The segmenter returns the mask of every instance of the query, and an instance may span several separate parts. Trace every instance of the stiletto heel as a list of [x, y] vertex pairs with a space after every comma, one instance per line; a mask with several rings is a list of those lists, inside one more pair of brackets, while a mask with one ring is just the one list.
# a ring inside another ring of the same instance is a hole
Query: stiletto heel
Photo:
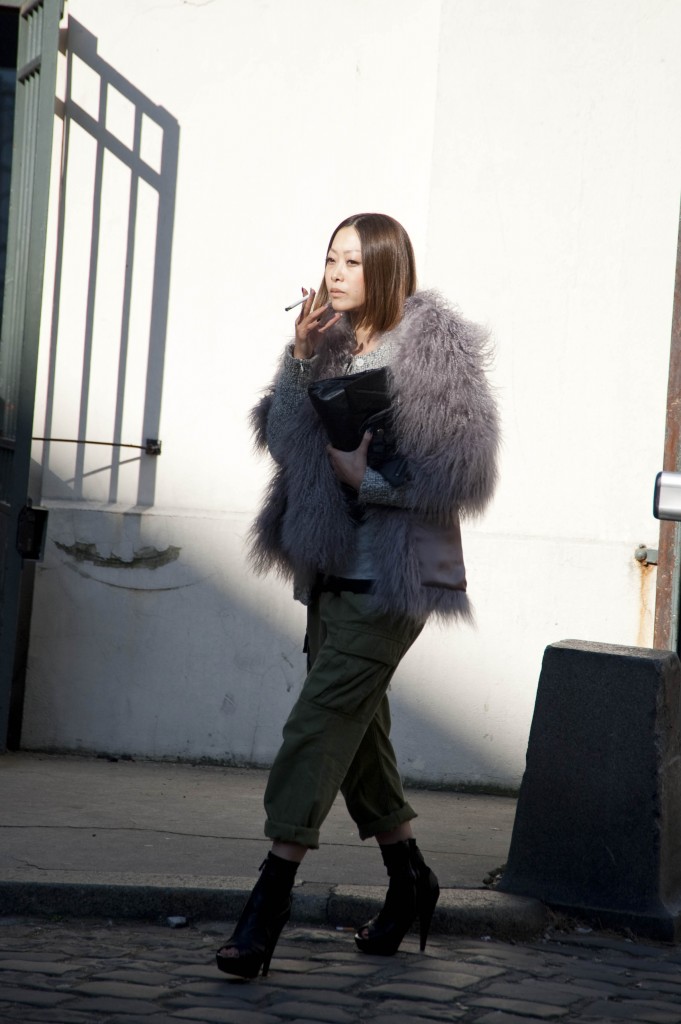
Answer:
[[[355, 935], [356, 944], [362, 952], [379, 955], [394, 955], [414, 920], [418, 915], [420, 926], [420, 949], [424, 952], [440, 890], [437, 878], [432, 870], [426, 865], [414, 839], [410, 839], [380, 847], [390, 880], [384, 906], [376, 917], [360, 928]], [[366, 936], [361, 933], [365, 931], [369, 932]]]
[[[261, 971], [264, 977], [268, 973], [273, 953], [283, 928], [290, 918], [291, 908], [291, 893], [298, 864], [269, 853], [260, 870], [260, 877], [251, 893], [232, 935], [216, 954], [216, 963], [219, 970], [244, 979], [255, 979]], [[227, 956], [222, 950], [236, 949], [238, 956]]]
[[425, 951], [427, 940], [440, 891], [437, 879], [431, 869], [427, 869], [427, 882], [425, 890], [420, 893], [418, 899], [418, 911], [420, 930], [420, 948], [421, 952]]
[[422, 855], [414, 839], [409, 840], [412, 863], [414, 864], [418, 876], [417, 887], [417, 909], [420, 927], [420, 948], [421, 952], [425, 951], [427, 940], [436, 906], [439, 898], [440, 890], [438, 880], [433, 871], [426, 865]]
[[272, 939], [264, 957], [262, 968], [262, 976], [265, 977], [268, 973], [273, 953], [283, 928], [288, 922], [290, 918], [290, 908], [274, 926], [272, 934]]

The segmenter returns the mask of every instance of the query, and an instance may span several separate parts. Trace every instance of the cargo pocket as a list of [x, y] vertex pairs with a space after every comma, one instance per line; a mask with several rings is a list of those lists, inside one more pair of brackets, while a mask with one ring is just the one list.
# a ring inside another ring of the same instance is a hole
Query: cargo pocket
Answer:
[[388, 687], [391, 678], [410, 642], [362, 631], [334, 630], [333, 638], [328, 635], [318, 654], [304, 688], [303, 699], [334, 713], [366, 724], [371, 720]]

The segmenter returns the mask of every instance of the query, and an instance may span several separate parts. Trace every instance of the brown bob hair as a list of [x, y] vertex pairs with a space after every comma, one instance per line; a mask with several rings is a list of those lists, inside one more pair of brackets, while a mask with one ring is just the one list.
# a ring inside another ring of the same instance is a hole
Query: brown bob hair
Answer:
[[[354, 327], [367, 326], [373, 334], [389, 331], [401, 321], [405, 299], [414, 294], [416, 287], [416, 274], [414, 252], [409, 236], [400, 223], [388, 215], [376, 213], [360, 213], [347, 218], [334, 229], [327, 248], [328, 252], [338, 231], [347, 227], [353, 227], [358, 233], [361, 244], [365, 291], [365, 305], [358, 313], [359, 317]], [[330, 300], [324, 279], [316, 296], [315, 308], [325, 304]]]

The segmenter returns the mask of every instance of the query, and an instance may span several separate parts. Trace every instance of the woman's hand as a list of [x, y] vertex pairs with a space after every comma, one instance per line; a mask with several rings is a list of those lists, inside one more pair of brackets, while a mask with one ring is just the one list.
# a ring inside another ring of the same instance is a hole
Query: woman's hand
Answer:
[[[330, 307], [329, 303], [312, 311], [312, 305], [316, 294], [313, 288], [308, 295], [296, 322], [295, 338], [293, 350], [293, 356], [298, 359], [308, 359], [313, 356], [323, 333], [340, 320], [342, 313], [335, 313], [323, 326], [319, 326], [322, 319], [327, 313]], [[302, 292], [306, 294], [306, 288]]]
[[358, 491], [364, 478], [367, 466], [367, 453], [372, 436], [371, 432], [366, 431], [360, 445], [356, 450], [348, 452], [335, 449], [329, 444], [326, 449], [328, 453], [333, 470], [340, 481], [352, 487]]

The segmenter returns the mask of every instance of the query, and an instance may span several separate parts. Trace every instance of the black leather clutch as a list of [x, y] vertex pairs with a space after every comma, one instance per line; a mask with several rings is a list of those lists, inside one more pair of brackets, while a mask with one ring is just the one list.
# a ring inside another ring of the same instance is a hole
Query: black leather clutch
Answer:
[[308, 386], [308, 395], [326, 431], [332, 446], [343, 451], [354, 451], [360, 444], [366, 430], [372, 430], [373, 437], [368, 453], [368, 464], [379, 471], [394, 487], [404, 483], [408, 477], [407, 461], [396, 450], [392, 425], [391, 401], [388, 386], [388, 370], [384, 367], [343, 376], [318, 380]]

